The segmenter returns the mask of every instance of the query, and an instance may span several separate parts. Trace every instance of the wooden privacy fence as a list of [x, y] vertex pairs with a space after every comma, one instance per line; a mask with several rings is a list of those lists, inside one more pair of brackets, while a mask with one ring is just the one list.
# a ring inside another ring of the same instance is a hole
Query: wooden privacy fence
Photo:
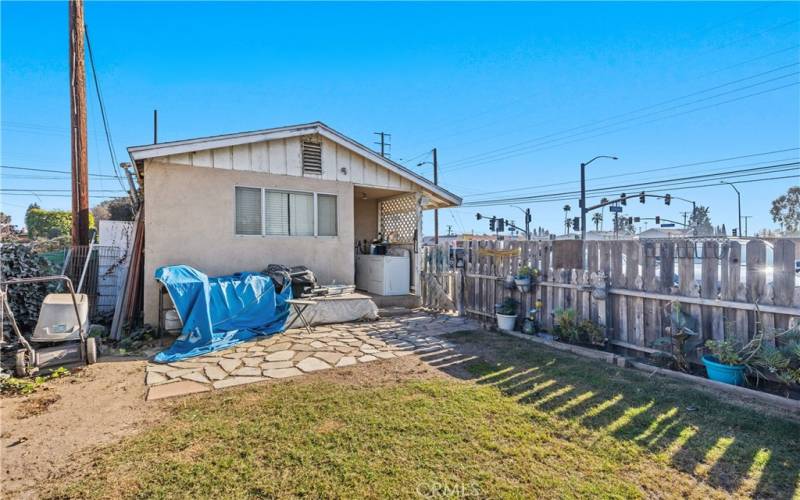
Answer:
[[[603, 327], [612, 344], [651, 353], [652, 342], [663, 334], [669, 323], [669, 303], [677, 300], [705, 339], [733, 339], [746, 342], [756, 331], [756, 309], [760, 310], [761, 328], [768, 332], [789, 327], [800, 319], [800, 292], [795, 271], [795, 259], [800, 259], [800, 239], [779, 239], [774, 242], [693, 238], [689, 239], [598, 241], [557, 240], [553, 241], [472, 241], [463, 243], [463, 271], [455, 267], [454, 251], [443, 247], [428, 247], [423, 250], [422, 281], [423, 305], [439, 309], [452, 309], [493, 322], [495, 306], [509, 296], [520, 302], [519, 315], [524, 316], [538, 300], [543, 304], [539, 318], [544, 328], [552, 328], [555, 310], [573, 308], [579, 320], [590, 319]], [[526, 293], [503, 286], [507, 276], [515, 274], [523, 264], [541, 270], [541, 280]], [[583, 257], [588, 267], [583, 269]]]

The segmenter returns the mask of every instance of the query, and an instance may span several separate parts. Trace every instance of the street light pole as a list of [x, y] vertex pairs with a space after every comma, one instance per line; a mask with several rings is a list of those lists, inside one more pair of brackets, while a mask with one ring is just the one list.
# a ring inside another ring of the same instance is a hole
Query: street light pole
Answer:
[[741, 223], [742, 219], [741, 210], [741, 195], [739, 191], [736, 187], [734, 183], [723, 181], [719, 181], [723, 184], [728, 184], [735, 190], [737, 195], [738, 211], [738, 233], [741, 238], [742, 235], [742, 227]]
[[531, 238], [530, 231], [530, 225], [531, 219], [530, 208], [524, 209], [518, 206], [514, 205], [509, 205], [512, 207], [517, 208], [522, 211], [524, 215], [526, 238], [529, 242]]
[[[580, 163], [580, 180], [581, 184], [580, 205], [581, 237], [581, 241], [584, 242], [586, 238], [586, 216], [587, 212], [586, 207], [585, 169], [589, 164], [598, 159], [603, 158], [617, 160], [618, 158], [614, 156], [599, 155], [584, 163]], [[588, 260], [586, 253], [582, 249], [583, 263], [583, 269], [586, 269]]]

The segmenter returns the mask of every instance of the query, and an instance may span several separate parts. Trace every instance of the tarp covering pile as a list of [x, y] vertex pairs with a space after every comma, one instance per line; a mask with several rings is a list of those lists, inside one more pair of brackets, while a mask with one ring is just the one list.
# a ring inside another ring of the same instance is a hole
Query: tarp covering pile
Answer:
[[211, 278], [189, 266], [180, 265], [161, 267], [156, 272], [154, 277], [166, 287], [183, 325], [181, 334], [168, 349], [156, 355], [155, 362], [171, 362], [227, 348], [257, 336], [274, 334], [283, 330], [289, 313], [289, 305], [285, 302], [293, 297], [291, 286], [286, 286], [278, 293], [271, 278], [259, 273], [243, 273]]

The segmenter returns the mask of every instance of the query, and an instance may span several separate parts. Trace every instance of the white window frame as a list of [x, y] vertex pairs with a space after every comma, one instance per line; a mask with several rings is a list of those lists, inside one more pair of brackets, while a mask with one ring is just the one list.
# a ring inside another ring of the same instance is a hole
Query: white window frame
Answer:
[[[311, 238], [334, 239], [339, 237], [340, 222], [339, 215], [339, 194], [325, 191], [308, 191], [287, 189], [244, 185], [237, 185], [233, 186], [233, 198], [234, 196], [232, 229], [235, 238]], [[266, 191], [311, 195], [313, 196], [313, 235], [278, 235], [266, 234]], [[261, 235], [249, 235], [236, 233], [236, 188], [252, 188], [261, 190]], [[318, 195], [334, 196], [336, 200], [336, 235], [319, 235], [318, 226]]]

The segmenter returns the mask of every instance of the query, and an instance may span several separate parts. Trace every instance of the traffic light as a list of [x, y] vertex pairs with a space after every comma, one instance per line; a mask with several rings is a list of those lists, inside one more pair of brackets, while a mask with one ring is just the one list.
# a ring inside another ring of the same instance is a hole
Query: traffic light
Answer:
[[579, 231], [580, 229], [580, 217], [574, 217], [572, 220], [572, 229], [576, 231]]
[[660, 220], [660, 216], [655, 216], [655, 222], [657, 225], [660, 224], [661, 218]]
[[627, 225], [632, 225], [634, 221], [633, 217], [628, 217], [627, 223], [629, 224]]
[[497, 220], [497, 228], [498, 232], [503, 232], [505, 231], [505, 227], [506, 221], [503, 219], [501, 218]]
[[525, 220], [526, 218], [526, 223], [530, 223], [532, 220], [532, 215], [530, 209], [526, 209]]
[[639, 195], [639, 199], [640, 203], [644, 204], [646, 200], [645, 193], [643, 190]]
[[622, 193], [620, 197], [621, 199], [621, 204], [623, 205], [627, 205], [626, 197], [626, 193]]
[[671, 196], [670, 194], [666, 194], [664, 198], [664, 201], [665, 205], [670, 205], [671, 201]]
[[478, 214], [477, 212], [476, 217], [477, 220], [481, 220], [483, 217], [479, 212]]
[[732, 231], [732, 235], [733, 237], [737, 237], [737, 234], [738, 232], [736, 228], [733, 228]]
[[633, 222], [638, 222], [636, 223], [640, 222], [641, 218], [640, 220], [640, 217], [634, 217], [633, 220]]
[[496, 219], [497, 218], [493, 217], [489, 220], [489, 225], [490, 231], [495, 231], [496, 223]]

